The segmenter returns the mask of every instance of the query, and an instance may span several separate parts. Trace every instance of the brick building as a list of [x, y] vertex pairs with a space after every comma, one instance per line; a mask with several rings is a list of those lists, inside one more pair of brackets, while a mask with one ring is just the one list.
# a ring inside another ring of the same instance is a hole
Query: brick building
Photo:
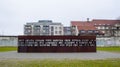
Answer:
[[120, 36], [120, 20], [105, 20], [99, 19], [101, 20], [97, 19], [95, 19], [91, 21], [71, 21], [71, 25], [72, 29], [71, 27], [72, 31], [72, 35], [82, 35], [90, 33], [95, 34], [99, 36]]

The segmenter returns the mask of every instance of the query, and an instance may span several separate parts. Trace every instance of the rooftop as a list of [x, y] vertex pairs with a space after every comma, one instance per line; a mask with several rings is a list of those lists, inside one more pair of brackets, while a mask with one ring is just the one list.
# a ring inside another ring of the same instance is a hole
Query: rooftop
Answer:
[[52, 20], [40, 20], [37, 22], [28, 22], [27, 25], [63, 25], [59, 22], [52, 22]]
[[106, 20], [98, 19], [94, 19], [91, 21], [71, 21], [71, 25], [74, 26], [88, 26], [101, 25], [99, 24], [104, 25], [113, 25], [117, 23], [120, 23], [120, 20]]

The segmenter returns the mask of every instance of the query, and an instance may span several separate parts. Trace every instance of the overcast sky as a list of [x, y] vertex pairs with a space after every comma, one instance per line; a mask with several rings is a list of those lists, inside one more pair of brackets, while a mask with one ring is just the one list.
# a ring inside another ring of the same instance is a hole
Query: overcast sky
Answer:
[[56, 22], [60, 22], [65, 25], [63, 26], [68, 26], [70, 25], [70, 21], [81, 20], [86, 20], [86, 18], [95, 19], [115, 19], [119, 17], [120, 15], [120, 0], [0, 0], [0, 35], [22, 35], [23, 33], [23, 25], [27, 23], [25, 22], [37, 22], [39, 20], [48, 20], [46, 19], [52, 20]]

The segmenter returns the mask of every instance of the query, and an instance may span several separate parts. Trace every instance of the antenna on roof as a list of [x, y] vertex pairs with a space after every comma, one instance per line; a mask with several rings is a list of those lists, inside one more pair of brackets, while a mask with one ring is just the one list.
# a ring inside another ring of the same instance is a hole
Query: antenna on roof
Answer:
[[87, 18], [87, 22], [89, 22], [89, 18]]

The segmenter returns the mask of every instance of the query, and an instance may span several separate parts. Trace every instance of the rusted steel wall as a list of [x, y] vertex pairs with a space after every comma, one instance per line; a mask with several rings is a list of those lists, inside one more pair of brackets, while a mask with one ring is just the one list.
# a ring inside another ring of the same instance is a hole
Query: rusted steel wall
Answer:
[[18, 36], [18, 52], [96, 52], [96, 36]]

